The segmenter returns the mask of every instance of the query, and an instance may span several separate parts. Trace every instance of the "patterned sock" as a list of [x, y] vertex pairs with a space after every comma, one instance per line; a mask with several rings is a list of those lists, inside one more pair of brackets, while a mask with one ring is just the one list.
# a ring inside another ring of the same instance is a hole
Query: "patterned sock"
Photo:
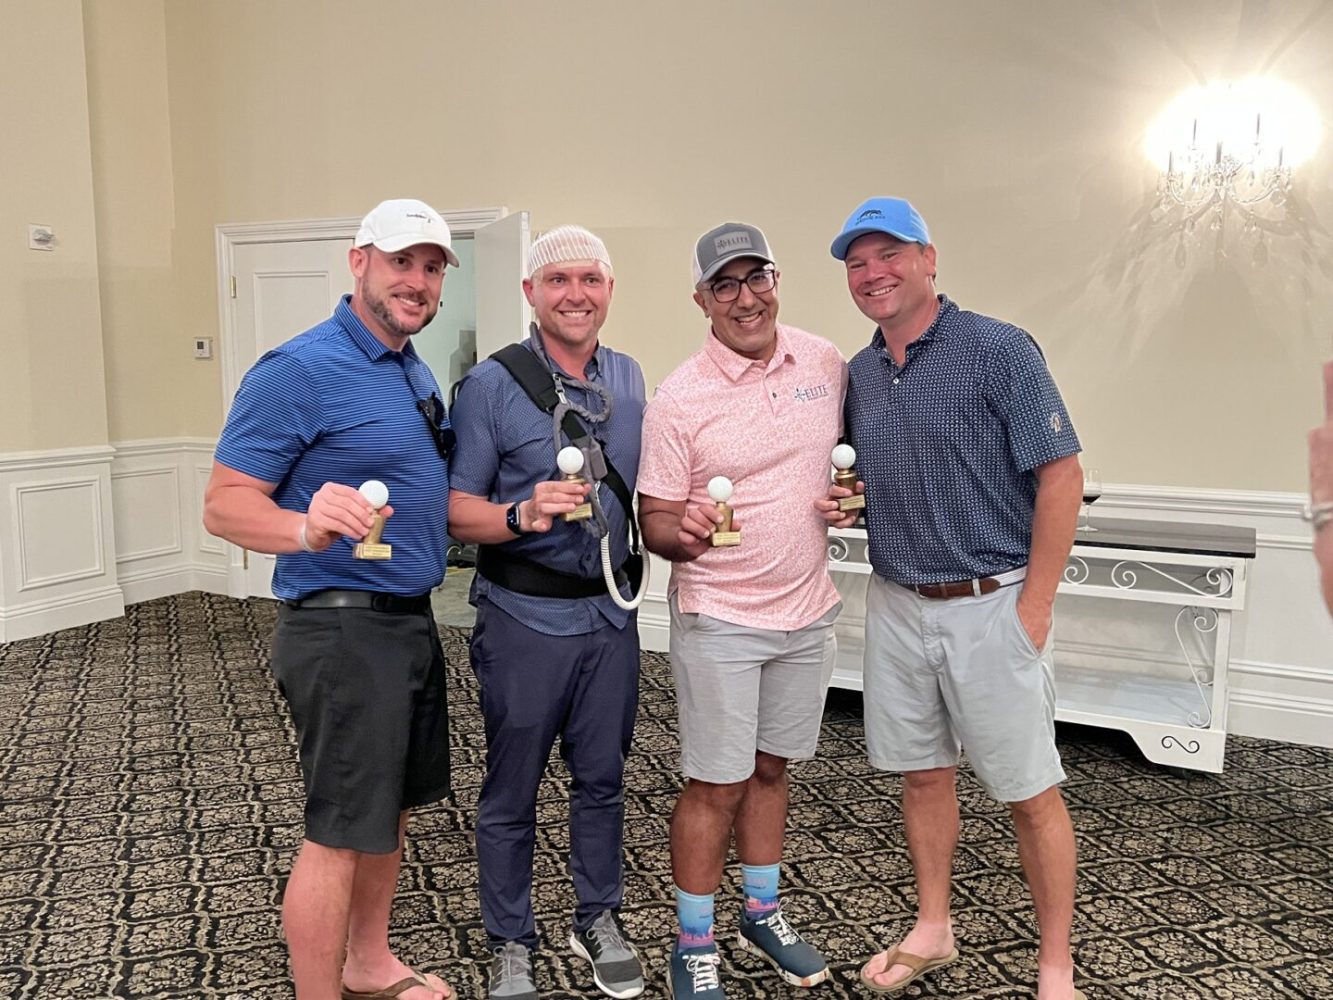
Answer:
[[714, 894], [696, 895], [675, 887], [679, 928], [678, 947], [682, 949], [714, 945], [713, 925], [714, 921]]
[[779, 882], [780, 864], [763, 866], [742, 865], [743, 885], [746, 915], [752, 919], [766, 916], [778, 908], [779, 904], [778, 886]]

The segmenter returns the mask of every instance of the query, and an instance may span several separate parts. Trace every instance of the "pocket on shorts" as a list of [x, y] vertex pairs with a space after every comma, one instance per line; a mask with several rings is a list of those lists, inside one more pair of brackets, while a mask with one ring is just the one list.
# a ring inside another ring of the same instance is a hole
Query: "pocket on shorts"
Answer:
[[[1017, 611], [1017, 596], [1015, 596], [1009, 605], [1008, 614], [1012, 628], [1016, 633], [1019, 646], [1027, 656], [1033, 659], [1041, 658], [1043, 651], [1038, 649], [1023, 623]], [[1050, 641], [1050, 634], [1048, 633], [1047, 646]]]

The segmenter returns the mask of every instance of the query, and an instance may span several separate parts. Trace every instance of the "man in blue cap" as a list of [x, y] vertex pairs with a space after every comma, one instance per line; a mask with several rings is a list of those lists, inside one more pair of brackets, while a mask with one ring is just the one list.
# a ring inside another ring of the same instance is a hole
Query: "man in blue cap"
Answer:
[[871, 766], [904, 773], [903, 821], [918, 888], [917, 923], [900, 943], [869, 959], [859, 977], [873, 991], [892, 992], [957, 958], [949, 904], [952, 861], [960, 819], [954, 780], [962, 746], [983, 786], [1011, 809], [1040, 928], [1038, 1000], [1082, 1000], [1074, 987], [1070, 946], [1076, 853], [1072, 826], [1058, 786], [1065, 777], [1055, 744], [1051, 650], [1053, 601], [1073, 540], [1082, 486], [1078, 438], [1040, 350], [1030, 334], [1010, 324], [963, 310], [935, 290], [937, 255], [921, 215], [902, 198], [872, 198], [852, 212], [830, 249], [845, 264], [849, 290], [858, 308], [878, 325], [870, 342], [850, 363], [845, 419], [865, 488], [869, 562], [874, 570], [867, 588], [864, 690], [866, 740]]

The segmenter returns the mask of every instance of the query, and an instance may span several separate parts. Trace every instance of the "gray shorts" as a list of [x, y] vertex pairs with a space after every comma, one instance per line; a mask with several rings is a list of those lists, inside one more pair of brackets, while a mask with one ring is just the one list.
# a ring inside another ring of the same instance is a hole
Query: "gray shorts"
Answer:
[[865, 653], [863, 674], [866, 738], [870, 763], [879, 770], [914, 771], [957, 765], [963, 747], [979, 780], [996, 799], [1006, 802], [1024, 801], [1065, 780], [1054, 739], [1055, 694], [1049, 636], [1044, 649], [1038, 652], [1017, 616], [1016, 604], [1022, 585], [1005, 586], [986, 596], [930, 599], [872, 574], [867, 588]]
[[757, 750], [790, 760], [815, 756], [825, 697], [837, 653], [833, 624], [842, 608], [839, 603], [808, 627], [792, 631], [755, 629], [729, 623], [706, 615], [680, 612], [674, 594], [671, 598], [670, 654], [677, 697], [683, 773], [686, 777], [717, 784], [742, 782], [753, 774]]

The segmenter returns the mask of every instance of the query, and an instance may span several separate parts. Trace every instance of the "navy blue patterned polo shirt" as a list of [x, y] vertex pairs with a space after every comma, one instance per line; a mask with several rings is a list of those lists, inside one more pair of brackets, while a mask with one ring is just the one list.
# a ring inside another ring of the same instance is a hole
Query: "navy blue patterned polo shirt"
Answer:
[[1037, 344], [1027, 332], [1011, 324], [961, 309], [941, 294], [939, 313], [930, 327], [906, 348], [904, 365], [896, 365], [879, 330], [850, 363], [845, 410], [847, 433], [857, 452], [856, 469], [866, 485], [866, 520], [870, 564], [881, 577], [903, 584], [933, 583], [984, 577], [1025, 565], [1028, 561], [1039, 466], [1082, 450], [1067, 411]]

